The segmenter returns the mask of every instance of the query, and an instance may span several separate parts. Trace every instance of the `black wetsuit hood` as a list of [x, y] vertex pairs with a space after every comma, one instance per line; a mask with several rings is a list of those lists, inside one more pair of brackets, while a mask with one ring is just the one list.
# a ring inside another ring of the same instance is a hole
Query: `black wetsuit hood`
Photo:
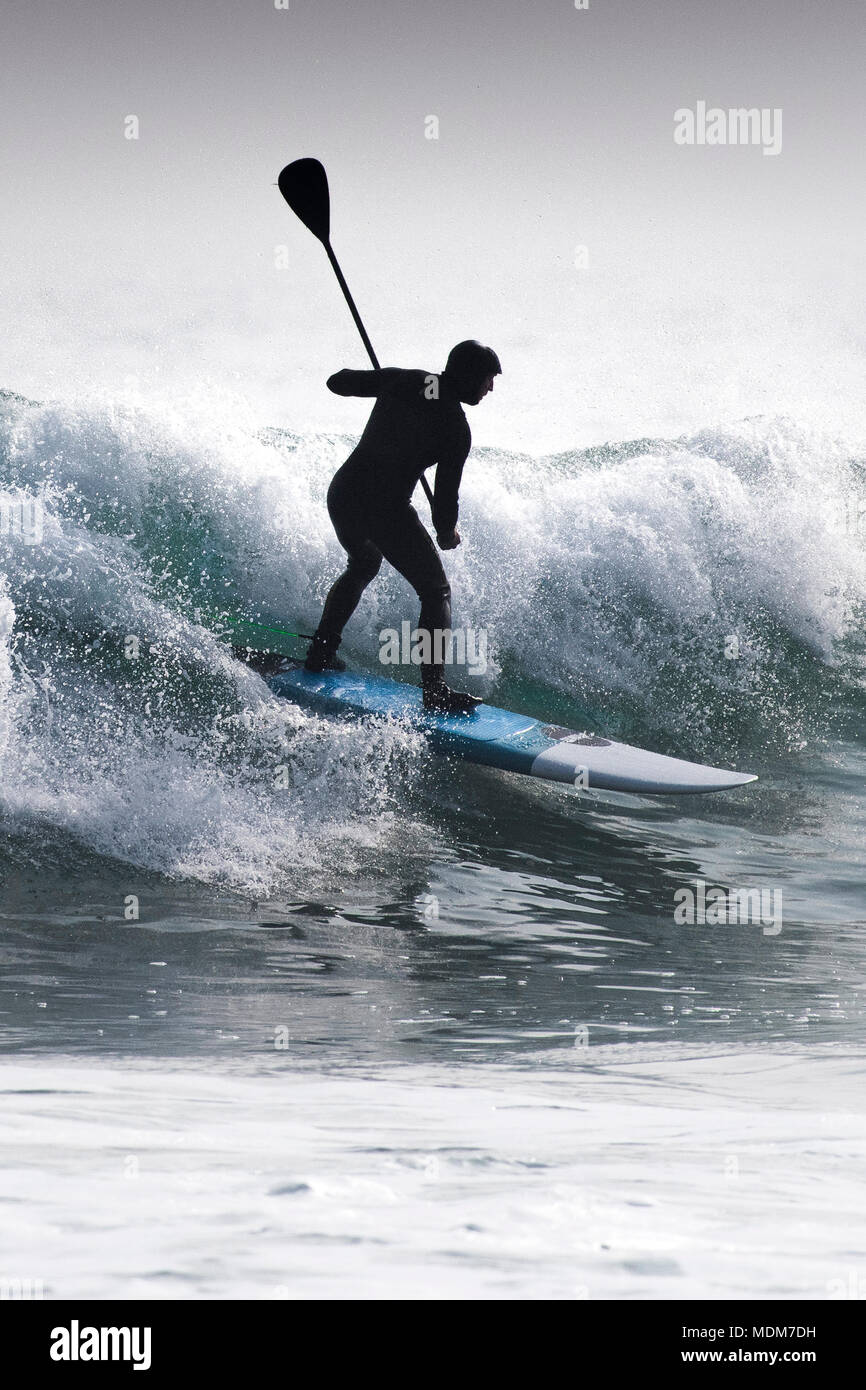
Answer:
[[442, 375], [452, 387], [461, 401], [468, 404], [478, 404], [480, 387], [488, 376], [501, 374], [501, 364], [498, 356], [492, 348], [483, 345], [476, 340], [465, 340], [453, 347], [449, 355]]

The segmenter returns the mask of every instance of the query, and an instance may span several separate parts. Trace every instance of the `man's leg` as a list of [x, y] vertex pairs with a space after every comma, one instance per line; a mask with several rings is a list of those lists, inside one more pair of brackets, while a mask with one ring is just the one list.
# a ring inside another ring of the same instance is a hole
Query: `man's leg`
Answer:
[[337, 536], [348, 555], [347, 567], [333, 584], [326, 598], [321, 619], [308, 651], [305, 668], [312, 671], [345, 669], [345, 665], [336, 655], [345, 625], [356, 609], [364, 590], [378, 572], [382, 561], [382, 554], [366, 534], [366, 526], [360, 518], [356, 500], [332, 484], [328, 496], [328, 508]]
[[[411, 584], [422, 602], [418, 628], [430, 632], [431, 655], [435, 654], [435, 632], [451, 632], [451, 590], [440, 558], [433, 541], [412, 506], [375, 519], [371, 525], [372, 538], [379, 551]], [[444, 680], [443, 661], [422, 663], [421, 674], [425, 708], [455, 713], [468, 713], [481, 701], [474, 697], [449, 690]]]
[[345, 626], [357, 607], [364, 590], [377, 574], [381, 564], [381, 553], [370, 543], [360, 553], [350, 554], [346, 569], [333, 584], [326, 598], [318, 630], [323, 636], [340, 638]]

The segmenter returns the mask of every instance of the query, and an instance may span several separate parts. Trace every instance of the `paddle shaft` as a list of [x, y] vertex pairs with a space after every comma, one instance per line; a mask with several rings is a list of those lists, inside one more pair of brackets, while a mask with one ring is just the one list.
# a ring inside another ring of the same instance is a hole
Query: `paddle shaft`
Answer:
[[337, 279], [374, 369], [379, 370], [380, 365], [373, 348], [339, 264], [330, 242], [326, 240], [324, 245]]

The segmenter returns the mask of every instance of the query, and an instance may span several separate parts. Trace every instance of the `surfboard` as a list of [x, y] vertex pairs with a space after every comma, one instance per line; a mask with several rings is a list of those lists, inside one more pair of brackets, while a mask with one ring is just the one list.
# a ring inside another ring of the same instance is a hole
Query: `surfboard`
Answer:
[[713, 792], [732, 789], [758, 780], [754, 775], [697, 764], [611, 740], [589, 732], [578, 732], [488, 704], [481, 704], [472, 715], [460, 717], [427, 713], [423, 708], [420, 688], [360, 672], [309, 673], [300, 664], [267, 677], [267, 683], [274, 692], [319, 713], [397, 718], [422, 732], [436, 752], [487, 766], [587, 789], [653, 794]]

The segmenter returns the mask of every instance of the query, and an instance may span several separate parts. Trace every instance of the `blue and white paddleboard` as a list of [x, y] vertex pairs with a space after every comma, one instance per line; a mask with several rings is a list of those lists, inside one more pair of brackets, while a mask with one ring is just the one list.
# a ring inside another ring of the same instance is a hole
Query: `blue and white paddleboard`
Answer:
[[363, 673], [309, 673], [300, 666], [268, 677], [270, 689], [317, 712], [388, 716], [399, 719], [424, 733], [436, 751], [500, 769], [587, 788], [634, 793], [690, 793], [726, 790], [758, 780], [755, 776], [706, 766], [666, 756], [593, 735], [555, 726], [487, 704], [481, 704], [472, 715], [459, 717], [424, 712], [420, 688]]

